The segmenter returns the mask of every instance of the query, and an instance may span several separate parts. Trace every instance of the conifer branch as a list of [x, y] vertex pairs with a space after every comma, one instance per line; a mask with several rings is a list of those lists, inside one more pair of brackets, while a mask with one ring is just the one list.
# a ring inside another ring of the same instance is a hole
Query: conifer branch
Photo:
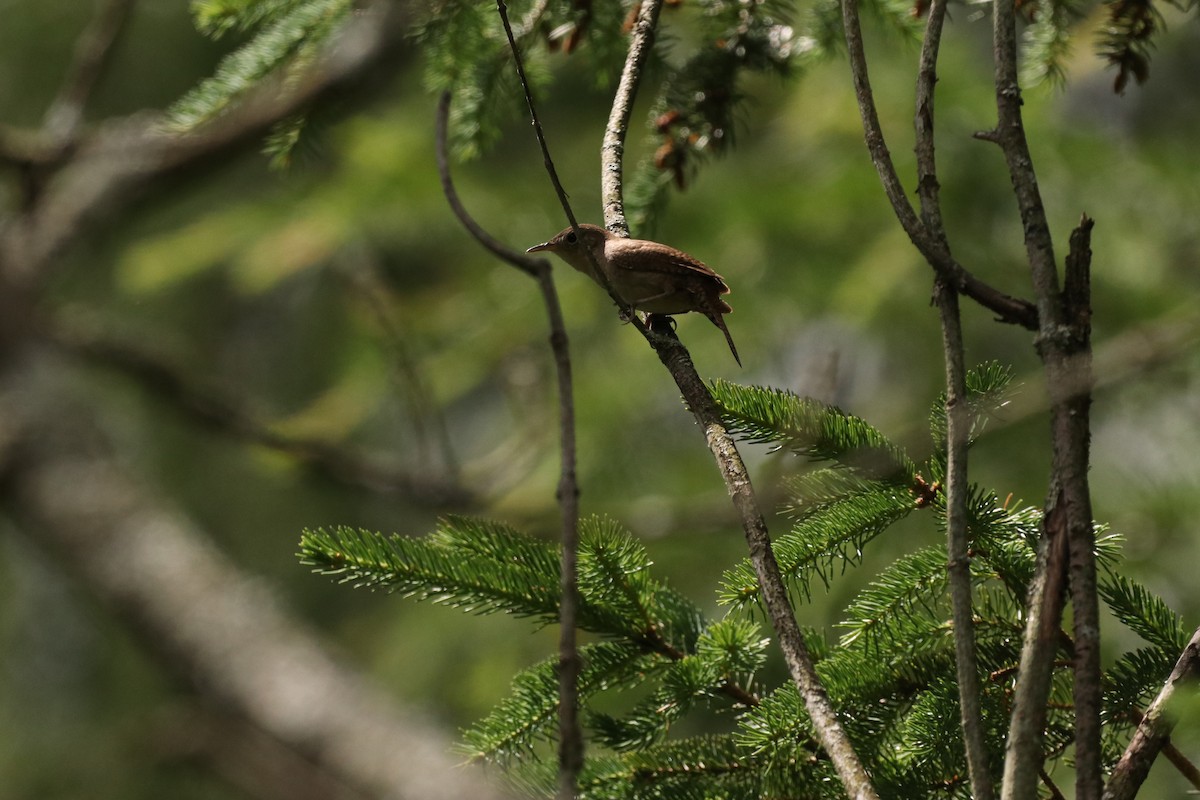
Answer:
[[[958, 290], [939, 275], [935, 278], [934, 297], [941, 321], [946, 380], [945, 408], [946, 428], [946, 464], [945, 487], [948, 575], [952, 608], [956, 671], [961, 723], [973, 799], [992, 800], [995, 791], [991, 776], [983, 726], [978, 662], [977, 658], [967, 526], [968, 476], [968, 447], [972, 424], [968, 403], [964, 349]], [[941, 215], [935, 153], [934, 125], [936, 70], [947, 0], [931, 0], [917, 78], [915, 120], [917, 173], [921, 220], [929, 234], [949, 252], [949, 246]]]
[[[579, 777], [584, 761], [584, 740], [579, 715], [578, 683], [581, 666], [576, 639], [576, 619], [579, 600], [578, 575], [578, 490], [575, 468], [575, 443], [573, 397], [567, 335], [549, 265], [545, 259], [540, 259], [535, 272], [551, 322], [551, 344], [554, 352], [559, 384], [561, 446], [563, 455], [558, 494], [561, 512], [562, 542], [559, 659], [559, 800], [573, 800], [577, 792]], [[547, 170], [572, 228], [578, 230], [578, 225], [559, 179], [548, 149], [504, 1], [497, 0], [497, 7], [512, 53]], [[448, 95], [443, 95], [443, 106], [448, 109]], [[609, 295], [617, 298], [610, 286]], [[603, 274], [598, 268], [593, 274]], [[588, 257], [595, 259], [589, 249]]]

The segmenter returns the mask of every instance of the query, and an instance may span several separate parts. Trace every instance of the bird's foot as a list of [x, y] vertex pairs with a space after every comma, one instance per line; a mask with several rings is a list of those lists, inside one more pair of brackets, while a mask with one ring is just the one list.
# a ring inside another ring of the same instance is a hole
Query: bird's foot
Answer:
[[648, 328], [653, 329], [659, 325], [665, 325], [672, 331], [676, 331], [677, 323], [673, 316], [662, 314], [647, 314], [646, 321]]

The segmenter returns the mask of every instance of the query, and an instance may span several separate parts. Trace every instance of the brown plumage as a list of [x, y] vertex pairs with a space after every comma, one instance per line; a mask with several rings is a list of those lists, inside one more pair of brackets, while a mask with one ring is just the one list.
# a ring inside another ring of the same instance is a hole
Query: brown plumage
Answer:
[[703, 314], [721, 330], [737, 363], [741, 364], [736, 347], [722, 317], [733, 310], [720, 296], [731, 292], [721, 276], [701, 262], [684, 252], [656, 242], [620, 237], [598, 226], [581, 223], [578, 238], [572, 228], [565, 229], [548, 241], [530, 248], [527, 252], [552, 252], [576, 269], [604, 285], [594, 271], [586, 250], [591, 250], [608, 283], [627, 306], [650, 314], [673, 315], [694, 311]]

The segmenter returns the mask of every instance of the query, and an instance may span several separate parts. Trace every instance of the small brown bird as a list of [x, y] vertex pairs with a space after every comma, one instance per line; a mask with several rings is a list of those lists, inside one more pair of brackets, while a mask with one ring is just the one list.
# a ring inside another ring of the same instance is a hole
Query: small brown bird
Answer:
[[596, 225], [580, 224], [578, 237], [572, 228], [567, 228], [548, 241], [527, 249], [530, 253], [544, 251], [554, 253], [571, 266], [602, 285], [586, 252], [590, 249], [609, 284], [629, 308], [660, 315], [674, 315], [694, 311], [703, 314], [721, 330], [737, 363], [741, 365], [737, 350], [722, 317], [733, 310], [720, 296], [731, 292], [721, 276], [688, 254], [657, 242], [620, 237]]

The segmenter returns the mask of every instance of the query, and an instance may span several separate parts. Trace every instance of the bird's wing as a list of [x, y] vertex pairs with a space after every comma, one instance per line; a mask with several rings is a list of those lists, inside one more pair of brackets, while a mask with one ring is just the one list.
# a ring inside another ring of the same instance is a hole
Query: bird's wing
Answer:
[[605, 254], [610, 264], [616, 269], [632, 270], [646, 272], [691, 274], [712, 280], [719, 289], [719, 294], [729, 293], [729, 289], [720, 275], [704, 264], [683, 252], [664, 245], [643, 246], [636, 240], [625, 240], [620, 242], [610, 243]]

